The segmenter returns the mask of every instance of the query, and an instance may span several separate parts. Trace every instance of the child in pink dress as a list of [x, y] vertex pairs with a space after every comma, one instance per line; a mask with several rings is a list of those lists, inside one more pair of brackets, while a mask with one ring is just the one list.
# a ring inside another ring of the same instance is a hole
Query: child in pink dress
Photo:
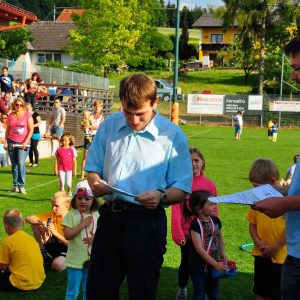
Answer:
[[60, 183], [60, 191], [64, 191], [65, 186], [67, 187], [67, 191], [71, 197], [73, 192], [71, 192], [72, 186], [72, 177], [76, 177], [76, 169], [77, 167], [75, 151], [76, 151], [73, 146], [73, 137], [68, 134], [63, 134], [60, 140], [61, 147], [58, 148], [56, 152], [55, 167], [55, 175], [59, 177]]
[[[191, 243], [191, 239], [189, 231], [190, 230], [190, 226], [195, 217], [185, 217], [182, 210], [190, 210], [188, 197], [183, 204], [179, 203], [172, 206], [171, 217], [171, 222], [172, 238], [175, 243], [180, 246], [181, 254], [181, 260], [178, 272], [178, 282], [179, 288], [175, 298], [177, 300], [182, 300], [187, 299], [187, 288], [188, 280], [190, 275], [189, 258], [189, 250]], [[206, 190], [213, 196], [217, 196], [217, 190], [214, 182], [208, 179], [204, 176], [205, 160], [201, 152], [196, 148], [190, 148], [190, 151], [193, 169], [193, 174], [192, 191], [202, 190]], [[218, 211], [216, 207], [216, 216], [218, 216]]]

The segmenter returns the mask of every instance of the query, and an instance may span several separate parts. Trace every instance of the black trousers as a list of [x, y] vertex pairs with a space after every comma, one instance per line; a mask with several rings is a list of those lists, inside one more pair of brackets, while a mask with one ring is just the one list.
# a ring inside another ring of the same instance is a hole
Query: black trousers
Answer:
[[11, 273], [8, 271], [3, 271], [5, 272], [0, 272], [0, 291], [9, 292], [16, 292], [21, 291], [21, 290], [15, 287], [10, 283], [9, 278], [9, 277]]
[[167, 221], [164, 208], [159, 207], [155, 210], [131, 211], [123, 212], [113, 212], [110, 207], [105, 204], [99, 208], [100, 215], [93, 243], [87, 283], [87, 300], [94, 300], [102, 299], [109, 300], [119, 300], [119, 287], [127, 274], [128, 291], [130, 300], [155, 300], [160, 272], [163, 262], [163, 256], [166, 250]]
[[[39, 155], [38, 148], [37, 150], [39, 140], [37, 140], [31, 139], [31, 146], [29, 150], [29, 155], [30, 163], [31, 163], [34, 164], [32, 163], [38, 164], [39, 162]], [[32, 158], [34, 157], [35, 159]]]
[[185, 245], [180, 247], [181, 253], [181, 260], [178, 272], [178, 284], [180, 288], [184, 288], [187, 287], [190, 274], [190, 268], [189, 255], [189, 251], [191, 243], [191, 239], [186, 239], [186, 243]]

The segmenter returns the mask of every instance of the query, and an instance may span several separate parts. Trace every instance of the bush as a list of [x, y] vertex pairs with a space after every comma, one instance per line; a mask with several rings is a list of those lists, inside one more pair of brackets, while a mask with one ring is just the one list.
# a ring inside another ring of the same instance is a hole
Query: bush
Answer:
[[136, 57], [131, 57], [129, 61], [127, 62], [129, 69], [130, 70], [134, 70], [134, 71], [138, 70], [142, 71], [147, 70], [166, 70], [167, 68], [166, 60], [160, 57], [156, 57], [152, 56], [148, 57], [140, 57], [134, 56]]
[[56, 61], [46, 61], [44, 64], [45, 67], [47, 67], [59, 69], [64, 69], [64, 65], [60, 62]]

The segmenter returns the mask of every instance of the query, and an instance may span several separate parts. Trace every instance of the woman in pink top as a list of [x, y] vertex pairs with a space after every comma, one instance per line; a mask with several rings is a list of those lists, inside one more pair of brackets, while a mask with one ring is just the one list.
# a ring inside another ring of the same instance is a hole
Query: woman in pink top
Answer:
[[[172, 206], [171, 217], [171, 222], [172, 238], [175, 243], [180, 246], [181, 252], [181, 262], [179, 267], [178, 276], [178, 282], [179, 288], [175, 298], [176, 300], [180, 300], [187, 299], [187, 286], [190, 273], [189, 262], [189, 249], [191, 242], [190, 234], [189, 231], [191, 223], [195, 217], [186, 218], [183, 213], [183, 209], [189, 209], [189, 202], [188, 197], [183, 204], [179, 203]], [[205, 164], [205, 160], [201, 152], [196, 148], [190, 148], [191, 160], [192, 160], [193, 174], [192, 191], [200, 190], [204, 190], [209, 191], [212, 196], [217, 196], [217, 190], [214, 182], [208, 179], [204, 176]]]
[[8, 149], [8, 153], [11, 161], [12, 166], [13, 180], [13, 188], [9, 191], [19, 193], [26, 194], [25, 185], [26, 175], [26, 171], [25, 162], [28, 155], [29, 151], [30, 140], [33, 132], [33, 120], [30, 113], [26, 111], [26, 103], [21, 97], [17, 97], [14, 101], [12, 105], [12, 113], [8, 115], [8, 119], [5, 140], [4, 148]]
[[60, 183], [60, 191], [64, 191], [65, 184], [67, 187], [67, 191], [71, 197], [72, 195], [71, 191], [72, 187], [72, 177], [76, 177], [76, 157], [74, 151], [77, 151], [73, 147], [73, 138], [70, 134], [66, 133], [62, 135], [60, 141], [61, 147], [58, 148], [56, 152], [55, 167], [54, 166], [55, 171], [55, 175], [59, 177]]

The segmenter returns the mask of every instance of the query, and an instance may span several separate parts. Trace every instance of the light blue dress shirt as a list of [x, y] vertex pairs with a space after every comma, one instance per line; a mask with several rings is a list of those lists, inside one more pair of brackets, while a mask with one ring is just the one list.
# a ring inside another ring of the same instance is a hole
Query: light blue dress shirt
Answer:
[[[122, 111], [111, 115], [103, 122], [99, 128], [88, 152], [85, 168], [86, 172], [96, 172], [112, 186], [136, 195], [140, 194], [148, 190], [159, 189], [166, 189], [172, 187], [182, 190], [188, 193], [191, 193], [192, 175], [192, 164], [188, 146], [187, 140], [180, 128], [163, 117], [157, 111], [155, 116], [143, 130], [136, 132], [129, 126]], [[131, 197], [119, 194], [104, 196], [105, 200], [112, 200], [116, 197], [129, 202], [138, 203]]]
[[[296, 210], [298, 211], [290, 211], [286, 213], [286, 239], [288, 254], [299, 259], [300, 259], [300, 210]], [[300, 195], [300, 160], [298, 160], [294, 173], [291, 184], [289, 188], [288, 196], [289, 195]]]

